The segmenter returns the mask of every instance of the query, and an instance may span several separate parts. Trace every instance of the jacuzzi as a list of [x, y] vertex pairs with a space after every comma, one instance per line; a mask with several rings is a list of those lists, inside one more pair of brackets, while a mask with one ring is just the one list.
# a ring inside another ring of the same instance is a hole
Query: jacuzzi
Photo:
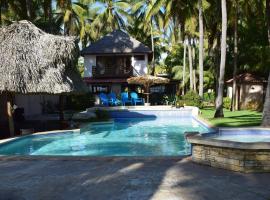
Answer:
[[270, 129], [262, 128], [230, 128], [226, 129], [220, 129], [214, 132], [201, 134], [195, 133], [187, 133], [186, 136], [187, 140], [192, 146], [192, 160], [195, 162], [215, 167], [220, 168], [249, 173], [250, 172], [270, 172]]

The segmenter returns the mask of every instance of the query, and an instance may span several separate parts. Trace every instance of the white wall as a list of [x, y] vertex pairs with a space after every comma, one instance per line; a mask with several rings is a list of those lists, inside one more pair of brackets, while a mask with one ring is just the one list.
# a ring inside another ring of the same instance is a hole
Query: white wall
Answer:
[[53, 105], [58, 104], [59, 98], [59, 96], [55, 95], [21, 95], [17, 94], [19, 95], [15, 95], [15, 101], [14, 103], [19, 107], [25, 108], [24, 109], [24, 113], [25, 117], [39, 115], [43, 114], [42, 113], [42, 106], [43, 102], [48, 101], [50, 101]]
[[94, 65], [95, 67], [96, 65], [96, 56], [94, 55], [86, 55], [84, 58], [84, 77], [92, 77], [93, 75], [92, 70]]
[[134, 67], [133, 72], [134, 75], [138, 75], [137, 72], [141, 75], [143, 75], [147, 74], [148, 57], [148, 56], [146, 53], [144, 57], [146, 58], [143, 60], [135, 60], [135, 59], [132, 55], [132, 58], [131, 63], [133, 67]]
[[230, 86], [228, 86], [227, 89], [227, 98], [228, 96], [231, 100], [232, 98], [233, 88]]

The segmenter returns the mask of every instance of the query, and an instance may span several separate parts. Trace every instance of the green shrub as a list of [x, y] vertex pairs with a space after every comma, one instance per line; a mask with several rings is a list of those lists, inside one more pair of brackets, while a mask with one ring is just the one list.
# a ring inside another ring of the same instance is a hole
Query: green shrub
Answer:
[[203, 100], [205, 101], [214, 103], [215, 101], [215, 93], [213, 92], [209, 93], [204, 93]]
[[175, 105], [177, 108], [184, 107], [186, 105], [184, 100], [178, 100]]
[[223, 100], [223, 107], [226, 109], [230, 109], [231, 107], [231, 99], [228, 97], [224, 97]]
[[178, 101], [180, 104], [183, 103], [188, 106], [195, 106], [201, 108], [202, 106], [202, 101], [200, 97], [196, 92], [192, 91], [188, 91], [184, 96], [181, 96], [183, 97], [179, 100]]
[[93, 95], [94, 94], [88, 93], [80, 95], [71, 95], [67, 97], [66, 105], [66, 109], [71, 110], [84, 110], [86, 109], [94, 106], [95, 99]]
[[166, 95], [166, 93], [163, 97], [163, 105], [175, 105], [175, 103], [176, 99], [177, 99], [179, 98], [175, 95]]

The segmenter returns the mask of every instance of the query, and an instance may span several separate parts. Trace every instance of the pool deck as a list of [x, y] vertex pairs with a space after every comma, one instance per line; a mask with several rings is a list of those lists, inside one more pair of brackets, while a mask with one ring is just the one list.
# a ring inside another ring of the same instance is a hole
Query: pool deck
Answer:
[[245, 174], [228, 171], [195, 164], [188, 158], [149, 158], [145, 159], [139, 158], [91, 158], [83, 159], [79, 158], [75, 159], [41, 159], [37, 160], [25, 159], [8, 159], [0, 158], [0, 199], [6, 199], [15, 200], [19, 199], [28, 200], [44, 199], [71, 200], [87, 200], [91, 199], [96, 200], [120, 200], [124, 199], [139, 200], [242, 200], [270, 200], [270, 174]]

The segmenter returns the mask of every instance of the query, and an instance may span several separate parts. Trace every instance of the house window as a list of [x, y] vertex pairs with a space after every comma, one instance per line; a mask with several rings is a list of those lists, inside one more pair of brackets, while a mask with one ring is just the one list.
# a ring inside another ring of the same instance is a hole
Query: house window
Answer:
[[109, 92], [109, 86], [105, 85], [92, 85], [91, 88], [90, 88], [93, 93], [101, 93], [101, 92], [105, 93]]
[[96, 71], [96, 75], [105, 76], [109, 77], [117, 75], [124, 75], [128, 76], [132, 72], [131, 67], [131, 57], [129, 56], [97, 56], [97, 61], [96, 59], [97, 64]]
[[164, 93], [165, 91], [165, 86], [152, 86], [150, 89], [150, 93]]
[[135, 55], [134, 58], [136, 61], [144, 61], [145, 60], [145, 56], [143, 55]]

